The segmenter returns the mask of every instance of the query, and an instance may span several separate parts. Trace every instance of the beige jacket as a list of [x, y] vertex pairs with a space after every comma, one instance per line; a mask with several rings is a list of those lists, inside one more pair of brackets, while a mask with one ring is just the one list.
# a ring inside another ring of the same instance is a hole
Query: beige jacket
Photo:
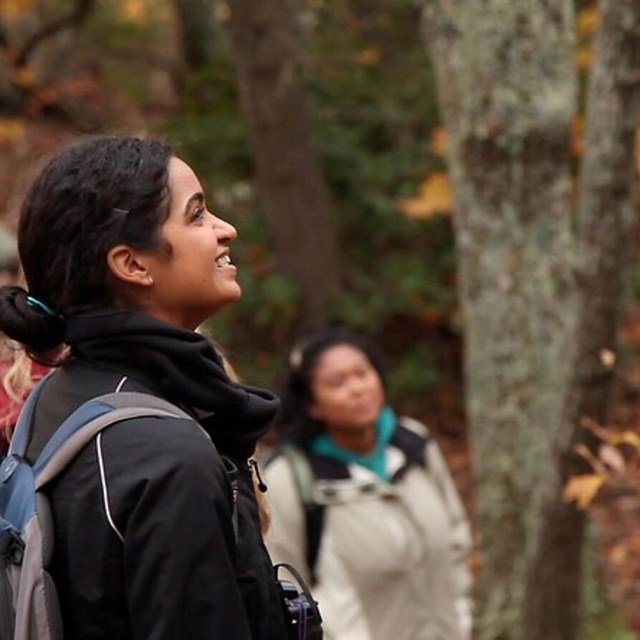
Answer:
[[[411, 419], [402, 418], [399, 442], [395, 435], [387, 451], [387, 467], [394, 479], [389, 484], [359, 465], [343, 465], [350, 478], [315, 478], [315, 499], [326, 505], [325, 520], [316, 570], [318, 581], [312, 590], [324, 619], [326, 640], [463, 640], [471, 636], [471, 576], [467, 566], [471, 537], [464, 510], [441, 452], [423, 425]], [[303, 513], [289, 464], [284, 457], [277, 457], [262, 472], [269, 487], [267, 495], [272, 524], [267, 535], [267, 545], [274, 562], [287, 562], [295, 566], [308, 581], [309, 575], [305, 562], [305, 527]]]

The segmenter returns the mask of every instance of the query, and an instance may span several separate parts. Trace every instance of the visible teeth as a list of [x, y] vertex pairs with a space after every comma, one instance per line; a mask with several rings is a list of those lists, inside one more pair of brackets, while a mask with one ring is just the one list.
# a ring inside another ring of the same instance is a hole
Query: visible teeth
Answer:
[[216, 265], [219, 267], [223, 267], [228, 265], [231, 264], [231, 260], [229, 255], [226, 255], [221, 257], [216, 260]]

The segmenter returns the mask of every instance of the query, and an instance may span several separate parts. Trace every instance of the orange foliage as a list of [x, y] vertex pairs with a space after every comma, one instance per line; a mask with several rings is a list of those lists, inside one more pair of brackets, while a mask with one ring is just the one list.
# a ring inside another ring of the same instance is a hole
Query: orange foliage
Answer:
[[598, 474], [582, 474], [572, 477], [564, 488], [563, 499], [568, 502], [576, 501], [578, 509], [584, 509], [588, 507], [605, 481], [603, 477]]
[[28, 12], [35, 5], [35, 0], [0, 0], [0, 15], [9, 20], [19, 18]]
[[376, 47], [368, 47], [358, 52], [357, 57], [357, 61], [361, 64], [365, 66], [373, 66], [377, 65], [380, 61], [382, 56], [380, 49]]
[[0, 118], [0, 146], [9, 143], [17, 142], [25, 137], [25, 126], [22, 120], [15, 118]]
[[148, 9], [144, 0], [123, 0], [120, 6], [121, 15], [127, 20], [134, 21], [138, 21], [142, 19], [146, 16]]
[[404, 214], [411, 218], [424, 219], [428, 219], [437, 214], [449, 214], [452, 210], [452, 192], [449, 178], [447, 174], [442, 172], [436, 172], [429, 175], [420, 185], [418, 195], [413, 198], [402, 198], [397, 200], [396, 205]]
[[577, 32], [580, 37], [589, 37], [595, 32], [599, 19], [599, 11], [597, 5], [594, 4], [579, 11], [577, 17]]
[[439, 156], [445, 156], [447, 153], [449, 140], [447, 130], [442, 126], [438, 126], [432, 130], [430, 134], [429, 147], [433, 154]]
[[571, 477], [564, 488], [563, 499], [568, 502], [575, 501], [579, 509], [585, 509], [589, 507], [601, 488], [626, 478], [640, 468], [640, 435], [632, 430], [615, 431], [588, 419], [584, 419], [582, 426], [587, 429], [601, 441], [595, 453], [582, 444], [575, 446], [575, 451], [590, 464], [594, 473], [582, 474]]

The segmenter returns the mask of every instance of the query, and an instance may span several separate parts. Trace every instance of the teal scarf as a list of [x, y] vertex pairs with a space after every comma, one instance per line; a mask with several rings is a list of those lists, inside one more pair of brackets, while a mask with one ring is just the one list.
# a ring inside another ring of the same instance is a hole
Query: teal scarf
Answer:
[[325, 432], [319, 435], [314, 439], [311, 448], [314, 453], [332, 458], [342, 462], [358, 464], [370, 470], [383, 480], [388, 481], [389, 477], [386, 468], [386, 448], [396, 429], [396, 417], [391, 407], [385, 406], [380, 413], [375, 425], [376, 433], [376, 442], [373, 452], [365, 455], [353, 452], [338, 445]]

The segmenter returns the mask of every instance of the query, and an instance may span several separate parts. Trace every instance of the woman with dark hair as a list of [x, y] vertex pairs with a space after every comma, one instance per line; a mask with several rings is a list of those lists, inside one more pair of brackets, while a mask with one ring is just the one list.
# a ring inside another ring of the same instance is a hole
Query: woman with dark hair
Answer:
[[[27, 458], [33, 462], [61, 423], [85, 401], [105, 393], [135, 391], [160, 396], [193, 417], [136, 418], [117, 423], [96, 436], [47, 489], [55, 522], [55, 546], [49, 570], [59, 593], [65, 639], [169, 639], [282, 640], [287, 634], [279, 588], [262, 542], [248, 458], [276, 412], [278, 401], [271, 393], [230, 381], [218, 352], [195, 329], [204, 319], [237, 300], [241, 293], [229, 249], [237, 230], [208, 211], [201, 185], [191, 168], [161, 142], [123, 137], [99, 137], [73, 145], [53, 156], [28, 191], [19, 222], [18, 245], [27, 286], [0, 288], [0, 330], [21, 343], [33, 359], [58, 366], [38, 394]], [[238, 484], [235, 519], [228, 470], [231, 465]]]
[[311, 335], [292, 351], [281, 400], [281, 409], [276, 425], [286, 443], [270, 457], [263, 474], [269, 486], [268, 502], [272, 518], [266, 543], [274, 560], [304, 568], [303, 577], [315, 583], [314, 592], [322, 611], [327, 640], [457, 640], [469, 637], [471, 628], [471, 576], [466, 563], [471, 541], [467, 518], [441, 452], [423, 424], [405, 417], [397, 417], [385, 399], [385, 374], [380, 358], [363, 339], [342, 329], [331, 329]]

